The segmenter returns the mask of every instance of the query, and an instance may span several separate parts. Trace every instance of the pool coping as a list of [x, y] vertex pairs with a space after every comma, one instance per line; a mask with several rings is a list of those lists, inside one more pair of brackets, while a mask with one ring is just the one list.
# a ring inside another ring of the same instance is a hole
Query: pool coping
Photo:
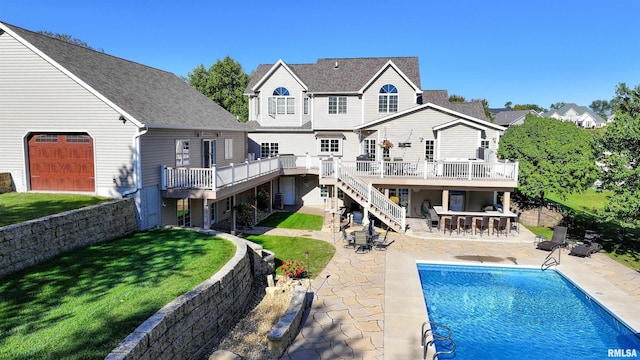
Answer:
[[[423, 323], [428, 317], [417, 269], [418, 262], [459, 265], [483, 265], [471, 260], [460, 260], [445, 253], [429, 252], [429, 245], [420, 251], [388, 251], [386, 261], [385, 277], [384, 342], [384, 359], [422, 359], [421, 337], [420, 330]], [[633, 331], [639, 334], [640, 324], [640, 310], [633, 298], [599, 275], [595, 273], [585, 265], [583, 259], [566, 256], [561, 258], [561, 264], [555, 269]], [[539, 268], [548, 252], [531, 252], [535, 256], [521, 257], [513, 264], [508, 262], [494, 263], [485, 266], [520, 268]], [[507, 248], [509, 244], [502, 244]], [[509, 249], [503, 249], [508, 253]], [[429, 353], [428, 358], [433, 355]]]

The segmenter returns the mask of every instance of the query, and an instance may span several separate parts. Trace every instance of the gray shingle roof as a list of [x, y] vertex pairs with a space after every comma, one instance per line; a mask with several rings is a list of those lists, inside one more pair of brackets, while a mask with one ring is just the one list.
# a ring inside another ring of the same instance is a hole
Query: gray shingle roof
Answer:
[[[309, 92], [316, 93], [328, 93], [355, 92], [361, 89], [388, 61], [391, 61], [420, 89], [420, 79], [418, 57], [370, 57], [368, 58], [319, 58], [315, 64], [286, 64], [308, 87]], [[252, 93], [251, 89], [262, 79], [273, 66], [273, 64], [261, 64], [257, 68], [248, 85], [245, 93]]]
[[535, 110], [517, 110], [515, 111], [502, 111], [494, 115], [494, 123], [500, 125], [505, 126], [509, 126], [514, 122], [530, 113], [535, 113]]
[[157, 69], [120, 58], [55, 39], [11, 25], [0, 23], [34, 46], [140, 122], [149, 127], [174, 128], [235, 130], [248, 131], [247, 125], [236, 120], [234, 116], [190, 86], [186, 81], [169, 72]]

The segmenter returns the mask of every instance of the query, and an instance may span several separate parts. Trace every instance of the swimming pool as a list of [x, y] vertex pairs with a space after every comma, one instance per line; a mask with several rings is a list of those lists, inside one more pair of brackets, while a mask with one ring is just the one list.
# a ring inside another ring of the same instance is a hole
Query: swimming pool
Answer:
[[455, 359], [461, 360], [472, 359], [601, 359], [617, 354], [640, 354], [640, 338], [556, 271], [548, 270], [476, 266], [442, 265], [418, 263], [418, 270], [430, 320], [450, 327], [456, 344]]

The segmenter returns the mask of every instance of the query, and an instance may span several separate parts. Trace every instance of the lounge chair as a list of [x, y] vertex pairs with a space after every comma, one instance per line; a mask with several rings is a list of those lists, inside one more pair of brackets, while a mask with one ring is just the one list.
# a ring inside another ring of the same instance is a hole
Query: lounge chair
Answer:
[[552, 238], [550, 241], [543, 241], [537, 244], [537, 249], [548, 251], [551, 251], [558, 247], [566, 247], [566, 239], [567, 227], [563, 226], [555, 226]]
[[597, 232], [591, 230], [587, 230], [584, 237], [583, 244], [575, 246], [570, 251], [569, 255], [584, 257], [589, 257], [593, 254], [599, 252], [602, 248], [601, 244], [598, 243], [600, 236]]

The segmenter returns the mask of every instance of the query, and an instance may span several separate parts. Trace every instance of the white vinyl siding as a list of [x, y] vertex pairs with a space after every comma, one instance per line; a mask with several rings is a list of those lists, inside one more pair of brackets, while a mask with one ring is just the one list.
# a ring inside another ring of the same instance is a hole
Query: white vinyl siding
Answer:
[[439, 159], [468, 159], [477, 157], [478, 141], [478, 130], [463, 124], [459, 124], [440, 131], [441, 137], [440, 154]]
[[365, 90], [363, 97], [364, 116], [363, 123], [377, 119], [389, 113], [379, 113], [379, 92], [382, 86], [386, 84], [392, 84], [398, 89], [397, 108], [397, 113], [416, 106], [416, 90], [411, 87], [393, 68], [389, 67], [374, 81]]
[[[280, 67], [275, 70], [271, 76], [262, 83], [259, 89], [259, 96], [263, 99], [258, 101], [261, 108], [260, 115], [256, 115], [256, 120], [263, 126], [298, 126], [302, 125], [303, 119], [303, 103], [304, 89], [284, 67]], [[288, 89], [289, 96], [282, 97], [273, 95], [274, 90], [281, 87]]]
[[346, 105], [345, 113], [330, 114], [328, 110], [329, 108], [329, 100], [330, 96], [315, 96], [312, 100], [313, 104], [312, 109], [314, 121], [314, 129], [318, 130], [349, 129], [362, 123], [362, 100], [357, 96], [344, 96], [346, 99], [345, 105]]
[[[0, 125], [0, 152], [2, 156], [0, 171], [12, 173], [17, 191], [27, 191], [29, 186], [27, 156], [25, 136], [30, 132], [65, 132], [88, 133], [94, 140], [95, 180], [95, 191], [97, 195], [112, 196], [131, 189], [134, 185], [132, 149], [137, 128], [129, 122], [124, 123], [118, 120], [120, 115], [116, 111], [76, 82], [14, 39], [7, 32], [0, 36]], [[170, 144], [171, 152], [175, 151]], [[172, 155], [169, 159], [173, 164]]]

